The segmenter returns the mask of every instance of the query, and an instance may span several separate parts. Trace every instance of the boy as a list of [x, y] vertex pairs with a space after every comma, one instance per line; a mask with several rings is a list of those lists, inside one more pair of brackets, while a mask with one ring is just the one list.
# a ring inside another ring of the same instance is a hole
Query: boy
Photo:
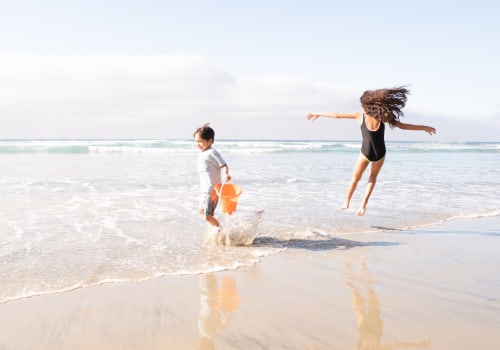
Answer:
[[214, 217], [214, 212], [218, 201], [218, 197], [213, 187], [221, 183], [221, 171], [223, 174], [223, 178], [225, 182], [231, 179], [229, 172], [228, 166], [216, 149], [212, 147], [214, 140], [215, 132], [207, 123], [201, 127], [195, 130], [193, 135], [196, 145], [201, 152], [198, 158], [197, 164], [197, 168], [200, 179], [200, 188], [201, 192], [200, 205], [200, 213], [205, 216], [205, 220], [214, 227], [220, 227], [218, 220]]

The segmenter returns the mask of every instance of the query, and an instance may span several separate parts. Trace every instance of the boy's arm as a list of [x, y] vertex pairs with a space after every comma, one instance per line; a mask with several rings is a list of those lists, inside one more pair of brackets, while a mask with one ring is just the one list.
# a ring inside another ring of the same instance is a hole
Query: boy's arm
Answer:
[[431, 135], [436, 133], [436, 129], [434, 127], [423, 125], [417, 125], [404, 123], [398, 122], [396, 123], [396, 127], [397, 127], [404, 130], [409, 130], [424, 131], [428, 133]]
[[229, 169], [227, 165], [228, 164], [226, 164], [221, 167], [221, 172], [222, 170], [224, 182], [230, 181], [231, 180], [231, 176], [229, 174]]

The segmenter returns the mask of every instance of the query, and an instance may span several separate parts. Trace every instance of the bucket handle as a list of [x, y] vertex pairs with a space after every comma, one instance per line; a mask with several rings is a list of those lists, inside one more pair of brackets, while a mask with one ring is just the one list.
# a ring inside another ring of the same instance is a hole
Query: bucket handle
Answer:
[[224, 185], [228, 182], [224, 180], [221, 184], [221, 186], [219, 192], [219, 197], [222, 198], [223, 189]]

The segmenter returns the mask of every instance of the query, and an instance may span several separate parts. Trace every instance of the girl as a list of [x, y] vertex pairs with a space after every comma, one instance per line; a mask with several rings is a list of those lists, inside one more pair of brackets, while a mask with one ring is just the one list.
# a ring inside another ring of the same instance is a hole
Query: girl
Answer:
[[361, 153], [357, 161], [352, 179], [349, 186], [344, 204], [341, 209], [348, 209], [351, 198], [363, 173], [371, 162], [371, 167], [365, 196], [357, 213], [358, 217], [364, 215], [369, 198], [375, 186], [377, 177], [384, 163], [386, 149], [384, 137], [385, 129], [385, 123], [389, 123], [391, 128], [397, 127], [406, 130], [419, 130], [427, 132], [431, 135], [436, 133], [436, 129], [430, 126], [401, 123], [398, 119], [405, 114], [400, 110], [405, 106], [409, 90], [404, 87], [397, 87], [393, 88], [387, 88], [369, 91], [365, 91], [360, 99], [362, 111], [355, 113], [308, 113], [307, 119], [313, 121], [320, 117], [356, 119], [361, 125], [362, 140]]

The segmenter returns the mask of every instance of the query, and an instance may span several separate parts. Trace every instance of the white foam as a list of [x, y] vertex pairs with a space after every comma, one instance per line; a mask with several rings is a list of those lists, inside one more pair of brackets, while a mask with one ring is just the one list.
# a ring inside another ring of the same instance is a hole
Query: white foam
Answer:
[[500, 216], [500, 209], [495, 209], [495, 210], [479, 212], [475, 212], [464, 214], [451, 216], [448, 220], [465, 219], [473, 219], [487, 217], [493, 217]]

